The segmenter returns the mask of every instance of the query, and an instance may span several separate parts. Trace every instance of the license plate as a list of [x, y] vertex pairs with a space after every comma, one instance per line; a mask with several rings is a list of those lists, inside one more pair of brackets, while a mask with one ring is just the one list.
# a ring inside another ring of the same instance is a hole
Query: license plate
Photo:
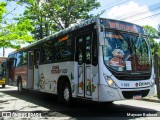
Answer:
[[134, 94], [133, 99], [138, 100], [142, 99], [142, 96], [140, 95], [135, 95]]

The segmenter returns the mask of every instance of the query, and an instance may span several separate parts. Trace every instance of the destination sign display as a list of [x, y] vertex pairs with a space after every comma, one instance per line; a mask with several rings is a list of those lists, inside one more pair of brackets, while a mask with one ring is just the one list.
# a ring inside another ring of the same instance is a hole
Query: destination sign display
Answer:
[[64, 36], [63, 38], [60, 38], [60, 41], [63, 41], [68, 40], [68, 36]]
[[101, 19], [101, 23], [107, 28], [111, 28], [125, 31], [133, 32], [145, 34], [144, 33], [143, 27], [130, 23], [122, 21], [113, 20], [105, 19]]

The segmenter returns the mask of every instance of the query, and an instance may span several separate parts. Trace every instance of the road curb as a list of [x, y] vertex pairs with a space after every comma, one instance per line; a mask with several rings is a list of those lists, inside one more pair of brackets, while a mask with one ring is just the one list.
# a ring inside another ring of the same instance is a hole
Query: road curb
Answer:
[[158, 97], [154, 97], [152, 98], [144, 98], [141, 100], [146, 101], [155, 102], [160, 103], [160, 99], [156, 98]]

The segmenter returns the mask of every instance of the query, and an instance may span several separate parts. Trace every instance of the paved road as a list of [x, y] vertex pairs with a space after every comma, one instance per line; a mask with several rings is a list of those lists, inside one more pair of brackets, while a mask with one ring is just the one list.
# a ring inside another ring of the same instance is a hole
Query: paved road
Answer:
[[[130, 119], [130, 120], [134, 119], [151, 120], [153, 119], [153, 117], [146, 117], [147, 115], [150, 116], [154, 116], [158, 115], [158, 117], [154, 117], [154, 119], [154, 120], [159, 119], [160, 119], [160, 107], [160, 103], [149, 102], [145, 101], [135, 100], [115, 101], [113, 104], [101, 103], [92, 103], [81, 101], [77, 102], [74, 106], [70, 107], [68, 107], [62, 104], [58, 104], [56, 96], [50, 94], [34, 92], [28, 91], [21, 94], [17, 92], [17, 88], [16, 87], [6, 86], [6, 88], [0, 88], [0, 114], [1, 116], [3, 111], [8, 112], [16, 113], [13, 118], [6, 118], [5, 116], [5, 119], [12, 119], [10, 120], [17, 119], [21, 119], [18, 117], [14, 117], [19, 113], [24, 116], [27, 117], [25, 115], [27, 111], [31, 114], [34, 113], [38, 116], [38, 115], [42, 115], [42, 116], [41, 120], [48, 119], [46, 120], [53, 119], [73, 119], [71, 120], [84, 119], [88, 120], [91, 119], [105, 119], [109, 117], [110, 120], [115, 119], [126, 120]], [[39, 118], [32, 117], [33, 120], [37, 120]]]

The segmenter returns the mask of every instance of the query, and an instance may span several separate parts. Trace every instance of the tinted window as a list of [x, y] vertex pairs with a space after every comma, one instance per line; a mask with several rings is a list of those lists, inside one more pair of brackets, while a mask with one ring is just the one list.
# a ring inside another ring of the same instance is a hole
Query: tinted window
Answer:
[[21, 65], [22, 63], [22, 54], [23, 56], [22, 52], [20, 52], [16, 54], [16, 67]]
[[55, 51], [54, 58], [57, 60], [63, 60], [67, 59], [71, 57], [71, 39], [67, 36], [62, 37], [64, 38], [60, 38], [55, 41], [54, 46], [54, 53]]
[[23, 65], [27, 65], [28, 56], [27, 51], [24, 51], [22, 56], [21, 63]]
[[42, 45], [41, 45], [40, 49], [41, 47], [40, 52], [40, 63], [47, 63], [59, 61], [63, 61], [67, 60], [71, 58], [71, 38], [70, 40], [69, 36], [65, 36], [58, 38], [54, 38], [54, 39], [47, 42]]
[[40, 63], [43, 63], [52, 62], [53, 58], [53, 42], [51, 41], [49, 41], [45, 43], [39, 48], [41, 48], [40, 51]]

